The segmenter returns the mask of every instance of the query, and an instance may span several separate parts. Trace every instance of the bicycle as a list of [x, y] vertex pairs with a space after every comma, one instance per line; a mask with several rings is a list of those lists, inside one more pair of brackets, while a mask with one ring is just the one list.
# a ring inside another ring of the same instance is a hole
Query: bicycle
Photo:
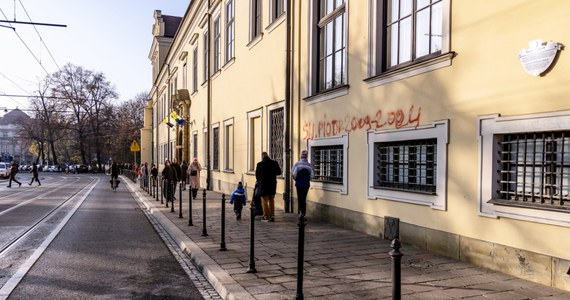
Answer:
[[119, 180], [118, 179], [113, 177], [110, 181], [111, 185], [111, 187], [115, 192], [118, 186], [119, 182]]

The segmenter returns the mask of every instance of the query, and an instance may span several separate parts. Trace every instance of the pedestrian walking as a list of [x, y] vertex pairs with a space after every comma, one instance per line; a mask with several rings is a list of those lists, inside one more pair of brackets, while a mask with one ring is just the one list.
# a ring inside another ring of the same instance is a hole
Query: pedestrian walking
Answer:
[[17, 181], [16, 179], [16, 175], [18, 171], [18, 165], [16, 162], [12, 162], [11, 168], [10, 175], [9, 183], [7, 187], [11, 187], [12, 181], [13, 181], [19, 184], [19, 188], [21, 186], [21, 182]]
[[274, 206], [274, 200], [276, 192], [276, 188], [277, 184], [276, 177], [282, 173], [281, 169], [278, 163], [270, 158], [267, 152], [263, 152], [261, 161], [257, 163], [255, 172], [257, 182], [258, 180], [263, 212], [263, 217], [262, 221], [267, 222], [274, 222], [275, 209]]
[[141, 172], [143, 184], [143, 188], [144, 186], [145, 188], [148, 186], [149, 172], [148, 168], [148, 164], [146, 161], [143, 165], [142, 163]]
[[114, 161], [113, 161], [111, 166], [109, 170], [111, 177], [110, 182], [112, 189], [116, 189], [116, 186], [117, 188], [119, 182], [118, 178], [119, 172], [119, 168], [118, 164]]
[[179, 164], [178, 163], [176, 158], [173, 158], [171, 164], [170, 164], [173, 169], [176, 173], [176, 181], [174, 181], [173, 190], [173, 199], [176, 199], [175, 194], [176, 196], [176, 191], [178, 182], [180, 181], [182, 176], [181, 173], [181, 168]]
[[236, 220], [241, 220], [241, 217], [243, 206], [246, 205], [247, 197], [246, 197], [244, 188], [242, 182], [239, 182], [237, 187], [235, 191], [231, 194], [230, 199], [230, 204], [234, 204], [234, 212], [236, 216]]
[[202, 169], [201, 164], [199, 163], [197, 158], [193, 158], [193, 162], [189, 165], [187, 172], [187, 173], [189, 177], [189, 183], [190, 187], [192, 190], [192, 195], [193, 199], [196, 199], [198, 189], [200, 188], [200, 172]]
[[153, 187], [156, 186], [157, 183], [158, 169], [156, 166], [157, 165], [153, 163], [151, 169], [150, 174], [151, 172], [152, 181], [153, 183]]
[[162, 178], [164, 181], [164, 189], [166, 196], [167, 202], [169, 201], [173, 201], [174, 199], [174, 188], [177, 181], [177, 174], [175, 170], [170, 164], [170, 163], [167, 159], [165, 162], [165, 166], [162, 172]]
[[30, 172], [31, 174], [32, 172], [32, 179], [30, 183], [29, 182], [29, 186], [30, 184], [31, 186], [34, 181], [35, 180], [38, 184], [38, 186], [41, 186], [41, 184], [38, 177], [38, 170], [37, 165], [36, 163], [32, 163], [32, 168]]
[[306, 215], [306, 199], [310, 186], [310, 181], [314, 176], [314, 166], [307, 160], [308, 154], [306, 150], [302, 151], [300, 156], [300, 160], [295, 163], [292, 168], [291, 173], [294, 180], [297, 193], [299, 213], [304, 216]]
[[183, 190], [186, 190], [186, 186], [188, 174], [187, 175], [188, 165], [184, 159], [180, 167], [181, 169], [180, 177], [181, 175], [180, 181], [182, 182]]

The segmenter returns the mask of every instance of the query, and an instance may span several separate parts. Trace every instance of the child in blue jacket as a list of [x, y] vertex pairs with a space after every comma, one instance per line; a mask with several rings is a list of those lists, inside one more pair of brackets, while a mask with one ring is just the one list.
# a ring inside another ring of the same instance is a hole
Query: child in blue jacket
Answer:
[[246, 197], [242, 182], [239, 182], [237, 187], [235, 191], [231, 194], [230, 199], [230, 204], [234, 204], [234, 211], [236, 215], [236, 220], [241, 220], [241, 214], [243, 207], [246, 203]]

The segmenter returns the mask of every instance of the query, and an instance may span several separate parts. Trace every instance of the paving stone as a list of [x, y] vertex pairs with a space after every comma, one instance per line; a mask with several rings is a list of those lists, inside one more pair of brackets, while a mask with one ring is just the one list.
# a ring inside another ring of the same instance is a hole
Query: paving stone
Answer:
[[[178, 245], [184, 244], [188, 249], [184, 251], [192, 254], [193, 263], [200, 266], [198, 269], [209, 274], [205, 277], [218, 289], [222, 286], [232, 290], [227, 292], [235, 299], [248, 299], [267, 300], [294, 299], [297, 291], [298, 219], [295, 214], [288, 214], [276, 209], [276, 223], [265, 223], [255, 220], [255, 267], [258, 273], [247, 273], [250, 257], [250, 210], [246, 209], [241, 221], [236, 221], [232, 211], [226, 209], [226, 246], [229, 251], [220, 251], [220, 234], [221, 194], [208, 190], [206, 203], [207, 225], [208, 236], [202, 236], [202, 200], [193, 202], [193, 226], [187, 226], [187, 219], [178, 219], [178, 213], [170, 213], [169, 209], [139, 192], [137, 197], [153, 208], [153, 212], [169, 233], [176, 231], [182, 233], [173, 237]], [[389, 255], [390, 241], [325, 223], [310, 220], [305, 229], [305, 248], [303, 268], [303, 295], [305, 299], [342, 300], [361, 299], [391, 299], [392, 260]], [[400, 250], [404, 255], [401, 261], [402, 298], [407, 300], [422, 299], [502, 299], [530, 299], [553, 300], [570, 299], [570, 292], [560, 290], [521, 279], [488, 269], [476, 267], [469, 263], [434, 254], [405, 244]], [[183, 197], [183, 210], [187, 212], [187, 192]]]

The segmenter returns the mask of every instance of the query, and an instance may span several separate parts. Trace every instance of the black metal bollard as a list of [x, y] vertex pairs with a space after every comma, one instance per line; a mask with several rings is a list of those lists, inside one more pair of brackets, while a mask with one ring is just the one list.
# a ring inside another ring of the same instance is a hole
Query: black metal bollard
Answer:
[[166, 204], [166, 208], [170, 207], [169, 206], [170, 196], [170, 191], [168, 190], [170, 187], [170, 182], [169, 180], [165, 180], [164, 185], [165, 186], [164, 190], [166, 201], [165, 206]]
[[154, 193], [154, 180], [151, 176], [150, 179], [148, 180], [150, 180], [148, 188], [149, 196], [150, 194], [151, 198], [154, 198], [153, 191]]
[[257, 271], [255, 266], [254, 245], [254, 232], [256, 211], [255, 204], [255, 200], [254, 202], [252, 198], [250, 212], [251, 210], [250, 231], [250, 249], [249, 266], [246, 272], [247, 273], [256, 273]]
[[160, 184], [160, 198], [161, 204], [164, 204], [163, 200], [164, 196], [164, 185], [165, 187], [164, 181], [165, 180], [161, 179]]
[[222, 200], [221, 207], [221, 236], [220, 251], [225, 251], [227, 250], [225, 240], [225, 194], [222, 194], [221, 202]]
[[155, 192], [156, 201], [158, 201], [159, 197], [159, 188], [158, 175], [155, 179], [155, 183], [156, 187]]
[[300, 213], [298, 225], [299, 227], [298, 248], [297, 274], [297, 286], [296, 295], [295, 299], [300, 300], [304, 299], [303, 290], [303, 282], [304, 260], [304, 245], [305, 233], [306, 219], [304, 215]]
[[401, 300], [401, 258], [403, 255], [399, 250], [401, 246], [400, 242], [396, 237], [391, 243], [390, 247], [394, 250], [392, 250], [388, 253], [392, 258], [392, 300]]
[[193, 189], [189, 188], [189, 208], [188, 212], [189, 216], [188, 222], [188, 226], [193, 226], [192, 213], [192, 190]]
[[174, 212], [174, 200], [176, 183], [175, 181], [171, 181], [169, 187], [170, 185], [170, 196], [171, 208], [170, 212]]
[[182, 190], [183, 186], [182, 182], [180, 182], [179, 187], [179, 218], [183, 218], [182, 207]]
[[208, 235], [206, 227], [206, 189], [204, 189], [203, 192], [203, 223], [202, 236], [208, 236]]

